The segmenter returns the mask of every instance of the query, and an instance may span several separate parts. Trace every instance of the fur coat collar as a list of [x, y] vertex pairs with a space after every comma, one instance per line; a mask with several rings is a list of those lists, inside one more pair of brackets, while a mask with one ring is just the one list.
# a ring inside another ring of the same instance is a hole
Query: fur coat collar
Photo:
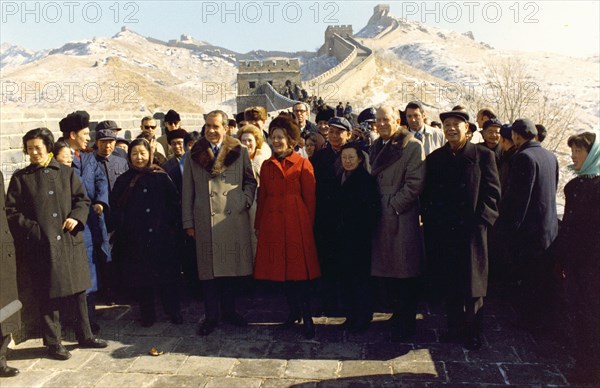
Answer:
[[376, 175], [388, 167], [401, 158], [404, 149], [411, 138], [414, 136], [404, 128], [400, 128], [397, 133], [392, 136], [387, 144], [383, 146], [383, 141], [381, 138], [377, 140], [377, 147], [380, 151], [376, 154], [372, 164], [372, 175]]
[[217, 176], [223, 172], [237, 160], [240, 158], [242, 151], [242, 144], [236, 139], [229, 136], [225, 136], [221, 145], [221, 148], [216, 159], [210, 143], [205, 137], [196, 142], [190, 152], [191, 154], [192, 160], [196, 162], [212, 176]]

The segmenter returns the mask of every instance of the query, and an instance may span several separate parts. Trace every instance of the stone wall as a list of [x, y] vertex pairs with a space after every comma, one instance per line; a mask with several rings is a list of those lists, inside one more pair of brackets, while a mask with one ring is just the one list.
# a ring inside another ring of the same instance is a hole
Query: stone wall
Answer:
[[[276, 90], [282, 90], [287, 80], [291, 81], [292, 85], [296, 84], [301, 85], [300, 68], [298, 59], [288, 59], [290, 60], [254, 61], [239, 61], [237, 80], [238, 88], [238, 95], [246, 95], [255, 94], [258, 87], [262, 84], [271, 83]], [[255, 88], [250, 88], [249, 82], [255, 82]]]
[[[52, 131], [56, 141], [61, 135], [58, 122], [69, 113], [61, 110], [46, 110], [3, 108], [0, 113], [0, 167], [7, 185], [13, 172], [26, 166], [28, 162], [22, 151], [22, 137], [28, 130], [40, 127], [46, 127]], [[140, 112], [112, 111], [89, 111], [91, 119], [90, 130], [94, 129], [97, 122], [105, 120], [115, 120], [123, 129], [120, 136], [131, 139], [140, 133], [140, 119], [146, 115]], [[204, 123], [204, 115], [196, 113], [180, 113], [183, 127], [189, 131], [195, 130], [199, 131]], [[164, 112], [157, 112], [153, 116], [162, 123]]]
[[[357, 49], [337, 34], [335, 37], [336, 44], [343, 48], [353, 48], [348, 53], [348, 54], [339, 64], [318, 76], [312, 79], [302, 82], [302, 88], [306, 89], [311, 94], [318, 94], [317, 92], [322, 85], [326, 84], [328, 80], [336, 76], [346, 69], [348, 65], [350, 65], [357, 55]], [[342, 48], [337, 51], [341, 52]]]
[[359, 64], [355, 67], [345, 70], [342, 76], [335, 81], [337, 90], [335, 100], [352, 100], [354, 95], [362, 90], [375, 75], [376, 75], [377, 69], [374, 52], [353, 38], [348, 38], [348, 41], [356, 47], [360, 48], [368, 53], [366, 58]]

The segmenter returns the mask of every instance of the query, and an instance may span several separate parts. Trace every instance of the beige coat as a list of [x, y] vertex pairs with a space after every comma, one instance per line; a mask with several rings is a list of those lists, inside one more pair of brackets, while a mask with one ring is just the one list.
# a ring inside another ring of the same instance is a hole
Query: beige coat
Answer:
[[247, 276], [252, 274], [253, 264], [253, 252], [251, 240], [252, 231], [248, 211], [254, 200], [257, 183], [253, 173], [247, 149], [236, 139], [226, 136], [223, 141], [220, 151], [216, 159], [208, 141], [204, 138], [196, 143], [184, 163], [182, 199], [182, 214], [183, 228], [195, 228], [195, 233], [199, 280], [209, 280], [218, 277]]
[[379, 224], [374, 234], [372, 248], [372, 275], [376, 276], [396, 278], [406, 278], [418, 276], [422, 270], [424, 255], [423, 237], [419, 222], [419, 196], [424, 188], [425, 178], [425, 154], [422, 144], [403, 129], [391, 138], [384, 147], [380, 138], [373, 145], [371, 154], [372, 166], [372, 173], [377, 179], [381, 202], [381, 216]]

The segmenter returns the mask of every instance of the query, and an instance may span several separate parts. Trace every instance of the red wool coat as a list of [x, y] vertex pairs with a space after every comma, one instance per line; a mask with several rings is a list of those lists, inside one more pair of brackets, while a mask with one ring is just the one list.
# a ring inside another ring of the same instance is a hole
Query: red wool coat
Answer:
[[313, 168], [310, 162], [295, 152], [293, 152], [280, 162], [273, 156], [262, 164], [260, 175], [261, 181], [259, 189], [255, 227], [259, 232], [254, 275], [256, 279], [280, 281], [315, 279], [320, 276], [320, 271], [313, 231], [316, 204], [315, 195], [315, 180]]

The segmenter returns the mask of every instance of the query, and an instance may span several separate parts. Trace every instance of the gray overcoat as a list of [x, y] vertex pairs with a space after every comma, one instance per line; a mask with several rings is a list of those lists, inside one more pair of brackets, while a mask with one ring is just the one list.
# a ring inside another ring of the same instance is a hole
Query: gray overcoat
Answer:
[[425, 179], [425, 155], [422, 144], [405, 130], [401, 129], [384, 146], [381, 138], [374, 143], [370, 157], [372, 161], [372, 175], [376, 177], [381, 201], [381, 218], [374, 234], [372, 248], [372, 265], [371, 274], [375, 276], [397, 278], [408, 278], [417, 276], [421, 273], [423, 265], [424, 250], [422, 233], [419, 222], [419, 197], [424, 187]]
[[253, 273], [253, 249], [251, 239], [252, 228], [250, 223], [249, 210], [254, 200], [257, 184], [247, 149], [236, 139], [226, 136], [223, 141], [220, 152], [216, 158], [208, 141], [204, 137], [197, 142], [184, 162], [182, 198], [182, 220], [184, 229], [195, 228], [196, 250], [199, 280], [208, 280], [218, 277], [247, 276]]

